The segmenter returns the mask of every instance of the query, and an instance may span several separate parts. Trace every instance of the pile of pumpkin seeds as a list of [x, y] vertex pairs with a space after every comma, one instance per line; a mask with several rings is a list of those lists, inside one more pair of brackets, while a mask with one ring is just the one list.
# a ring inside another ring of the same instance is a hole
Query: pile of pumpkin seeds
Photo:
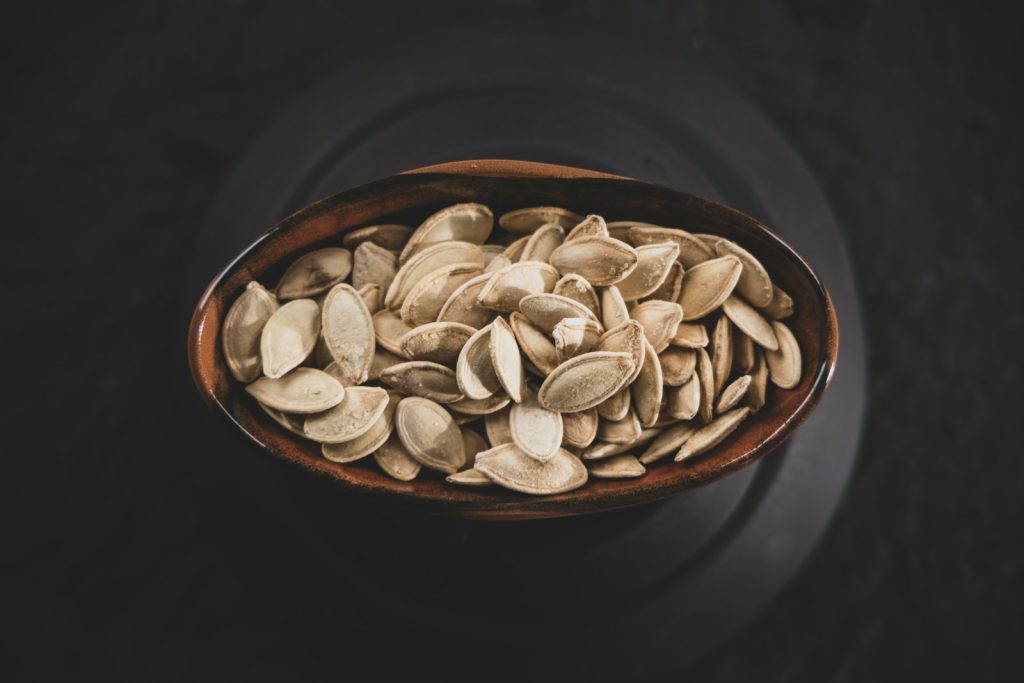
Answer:
[[222, 328], [223, 351], [231, 373], [281, 428], [321, 444], [324, 458], [346, 465], [371, 456], [384, 473], [403, 482], [415, 479], [424, 468], [442, 473], [453, 486], [498, 486], [529, 494], [554, 494], [573, 490], [596, 478], [640, 477], [647, 467], [673, 453], [675, 462], [697, 457], [725, 440], [748, 415], [764, 406], [769, 382], [785, 390], [795, 387], [801, 379], [801, 354], [794, 335], [782, 320], [793, 314], [793, 302], [751, 253], [728, 239], [633, 221], [612, 222], [554, 207], [528, 207], [501, 215], [495, 231], [492, 211], [480, 203], [463, 203], [437, 211], [416, 228], [386, 223], [352, 230], [335, 245], [304, 254], [288, 268], [272, 292], [252, 281], [230, 308]]

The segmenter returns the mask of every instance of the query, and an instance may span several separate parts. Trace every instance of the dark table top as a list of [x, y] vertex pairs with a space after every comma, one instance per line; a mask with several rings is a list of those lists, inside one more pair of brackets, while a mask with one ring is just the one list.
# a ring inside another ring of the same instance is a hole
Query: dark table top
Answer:
[[[1021, 454], [1019, 220], [1013, 213], [1022, 182], [1020, 122], [1014, 112], [1021, 54], [1013, 20], [966, 7], [892, 3], [502, 3], [474, 12], [473, 3], [367, 4], [355, 9], [324, 1], [290, 3], [42, 6], [6, 26], [4, 133], [8, 297], [5, 456], [0, 651], [15, 679], [64, 680], [72, 671], [117, 680], [326, 678], [364, 661], [318, 628], [332, 617], [316, 608], [316, 568], [290, 566], [284, 531], [251, 492], [234, 490], [229, 466], [212, 458], [219, 444], [190, 441], [187, 424], [201, 417], [199, 402], [187, 399], [180, 306], [199, 292], [183, 291], [182, 270], [220, 185], [240, 155], [289, 100], [370, 48], [409, 30], [480, 16], [498, 20], [542, 17], [608, 26], [655, 41], [731, 82], [784, 131], [814, 171], [844, 228], [861, 290], [870, 351], [870, 403], [861, 459], [831, 531], [799, 575], [750, 625], [688, 672], [696, 680], [878, 680], [912, 675], [942, 680], [1007, 664], [1024, 634], [1022, 623], [1024, 476]], [[397, 659], [419, 660], [426, 671], [444, 673], [446, 653], [425, 652], [409, 638], [396, 644]]]

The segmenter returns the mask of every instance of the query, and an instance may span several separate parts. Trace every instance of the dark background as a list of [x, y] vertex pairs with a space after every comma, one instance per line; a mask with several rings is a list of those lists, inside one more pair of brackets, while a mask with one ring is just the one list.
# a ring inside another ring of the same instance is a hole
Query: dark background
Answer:
[[[863, 300], [870, 350], [870, 403], [860, 462], [832, 528], [807, 565], [757, 619], [686, 674], [689, 680], [841, 681], [990, 675], [1008, 664], [1022, 642], [1024, 471], [1022, 464], [1020, 250], [1021, 135], [1016, 100], [1021, 83], [1019, 23], [973, 3], [552, 2], [344, 4], [325, 1], [284, 3], [46, 4], [3, 21], [6, 313], [3, 580], [0, 584], [0, 656], [13, 680], [60, 680], [75, 674], [112, 680], [336, 679], [375, 653], [353, 651], [330, 633], [331, 618], [317, 595], [354, 588], [322, 584], [316, 567], [295, 566], [295, 543], [256, 494], [237, 486], [218, 451], [220, 431], [200, 446], [191, 437], [203, 411], [186, 386], [181, 308], [200, 293], [184, 290], [182, 272], [222, 181], [256, 136], [290, 100], [363, 53], [412, 30], [475, 18], [549, 18], [605, 26], [658, 43], [694, 61], [733, 85], [778, 125], [807, 161], [844, 226]], [[439, 675], [459, 643], [437, 652], [405, 633], [392, 657]]]

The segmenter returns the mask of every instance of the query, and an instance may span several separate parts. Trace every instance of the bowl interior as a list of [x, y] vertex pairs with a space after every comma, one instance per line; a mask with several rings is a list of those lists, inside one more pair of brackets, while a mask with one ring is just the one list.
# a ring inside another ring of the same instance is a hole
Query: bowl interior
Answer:
[[[827, 386], [836, 357], [838, 338], [835, 317], [828, 294], [814, 272], [789, 246], [754, 219], [706, 199], [632, 180], [575, 169], [520, 162], [464, 162], [391, 177], [328, 197], [286, 218], [257, 240], [212, 281], [195, 310], [188, 338], [189, 361], [196, 387], [207, 402], [234, 422], [248, 437], [268, 451], [333, 480], [353, 491], [385, 495], [441, 513], [484, 518], [528, 518], [580, 514], [652, 501], [724, 475], [763, 456], [781, 444], [809, 412]], [[574, 492], [546, 497], [532, 497], [500, 489], [472, 490], [445, 483], [441, 475], [424, 470], [416, 481], [399, 483], [381, 472], [370, 457], [345, 466], [324, 459], [318, 444], [295, 437], [269, 419], [229, 373], [220, 350], [220, 327], [226, 311], [251, 279], [272, 288], [289, 263], [302, 253], [321, 246], [340, 245], [341, 236], [349, 230], [374, 223], [393, 222], [415, 226], [430, 213], [449, 204], [467, 201], [485, 202], [498, 215], [505, 211], [532, 205], [559, 205], [583, 214], [599, 213], [609, 221], [635, 220], [700, 232], [711, 232], [736, 241], [762, 261], [776, 283], [795, 299], [795, 314], [785, 321], [801, 344], [804, 372], [799, 385], [790, 391], [771, 386], [766, 407], [750, 417], [724, 443], [694, 460], [676, 464], [669, 458], [650, 467], [647, 474], [639, 479], [593, 480]]]

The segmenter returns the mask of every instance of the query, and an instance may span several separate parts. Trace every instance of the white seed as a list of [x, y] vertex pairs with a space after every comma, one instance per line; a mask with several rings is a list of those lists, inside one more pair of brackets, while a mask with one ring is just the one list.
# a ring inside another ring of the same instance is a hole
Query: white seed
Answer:
[[573, 241], [588, 237], [608, 237], [609, 235], [607, 224], [601, 215], [592, 214], [583, 219], [574, 226], [566, 237], [564, 241]]
[[482, 245], [490, 235], [493, 227], [493, 215], [489, 208], [481, 204], [473, 203], [465, 203], [447, 207], [433, 214], [424, 221], [409, 238], [400, 256], [400, 261], [405, 264], [413, 254], [432, 244], [459, 241]]
[[445, 265], [426, 275], [407, 293], [401, 308], [401, 319], [411, 326], [422, 325], [436, 321], [442, 309], [454, 291], [467, 282], [482, 274], [482, 269], [478, 263], [468, 262]]
[[584, 448], [590, 445], [596, 437], [599, 424], [598, 416], [596, 408], [590, 408], [582, 411], [561, 413], [563, 428], [563, 441], [571, 447]]
[[393, 478], [400, 481], [413, 481], [421, 470], [421, 465], [407, 451], [396, 434], [392, 433], [386, 442], [377, 450], [373, 453], [375, 461], [384, 472]]
[[388, 309], [383, 309], [372, 315], [372, 322], [374, 330], [376, 343], [394, 354], [403, 355], [401, 348], [401, 339], [413, 329], [392, 311]]
[[545, 333], [550, 335], [557, 324], [565, 318], [592, 318], [596, 323], [596, 318], [588, 307], [579, 302], [569, 298], [552, 293], [541, 293], [523, 297], [519, 303], [519, 309], [531, 322]]
[[588, 307], [593, 314], [595, 319], [600, 320], [600, 302], [596, 290], [584, 277], [573, 273], [569, 273], [562, 277], [554, 286], [552, 293], [567, 297], [579, 302]]
[[742, 272], [742, 265], [738, 258], [731, 255], [721, 257], [700, 263], [687, 270], [684, 276], [679, 301], [684, 313], [683, 320], [690, 321], [702, 318], [720, 306], [732, 292]]
[[493, 275], [489, 271], [472, 278], [464, 283], [451, 293], [448, 299], [442, 307], [437, 317], [437, 322], [444, 322], [461, 323], [477, 329], [483, 328], [491, 322], [497, 315], [496, 311], [482, 307], [478, 302], [478, 298], [483, 288]]
[[573, 358], [558, 366], [545, 380], [538, 395], [541, 404], [550, 410], [565, 412], [581, 410], [598, 405], [621, 388], [632, 374], [635, 368], [630, 354], [613, 352], [591, 352]]
[[675, 347], [671, 346], [658, 355], [662, 369], [664, 384], [668, 386], [683, 386], [693, 375], [696, 364], [697, 356], [694, 350]]
[[799, 345], [794, 335], [784, 323], [773, 321], [772, 327], [778, 341], [778, 350], [765, 350], [765, 355], [771, 381], [777, 386], [783, 389], [792, 389], [799, 384], [802, 373], [802, 360]]
[[677, 263], [676, 258], [680, 249], [676, 242], [668, 241], [640, 246], [635, 249], [638, 259], [636, 268], [616, 285], [625, 301], [636, 301], [651, 294], [657, 290], [669, 275], [672, 265]]
[[346, 234], [343, 239], [343, 246], [349, 249], [355, 249], [360, 245], [366, 242], [370, 242], [390, 251], [394, 252], [402, 249], [413, 231], [411, 227], [398, 224], [380, 224], [357, 229]]
[[374, 321], [363, 300], [353, 288], [346, 284], [338, 284], [327, 294], [322, 311], [322, 328], [324, 341], [342, 376], [350, 378], [350, 385], [365, 382], [375, 353], [376, 339]]
[[640, 323], [648, 340], [658, 353], [664, 350], [675, 336], [678, 326], [683, 318], [683, 309], [676, 303], [657, 300], [650, 300], [639, 304], [632, 309], [631, 314], [632, 318]]
[[399, 344], [403, 354], [407, 359], [428, 361], [448, 366], [454, 366], [463, 347], [476, 330], [468, 325], [455, 322], [434, 322], [421, 325], [411, 330], [400, 339]]
[[732, 255], [738, 258], [742, 264], [742, 272], [736, 286], [736, 291], [749, 302], [755, 306], [762, 307], [769, 305], [773, 297], [773, 288], [771, 280], [766, 270], [760, 262], [749, 252], [730, 240], [722, 239], [715, 243], [716, 253], [720, 256]]
[[479, 245], [460, 241], [452, 241], [430, 245], [417, 252], [398, 270], [385, 296], [384, 305], [393, 311], [399, 311], [407, 295], [421, 279], [441, 267], [457, 263], [476, 263], [482, 270], [484, 262], [483, 251]]
[[294, 261], [285, 272], [277, 286], [276, 293], [278, 299], [283, 300], [309, 298], [325, 292], [348, 276], [352, 267], [352, 253], [345, 248], [325, 248], [308, 253]]
[[738, 404], [747, 392], [753, 378], [749, 375], [742, 375], [723, 389], [715, 407], [716, 414], [722, 414]]
[[531, 233], [538, 228], [547, 223], [555, 223], [565, 228], [569, 228], [579, 223], [584, 217], [571, 211], [558, 207], [541, 206], [520, 209], [503, 214], [499, 219], [499, 224], [504, 230], [514, 233]]
[[344, 398], [345, 390], [341, 383], [323, 371], [312, 368], [297, 368], [281, 378], [262, 377], [244, 387], [257, 401], [269, 407], [286, 413], [309, 414], [326, 410], [340, 403]]
[[559, 358], [556, 348], [544, 333], [530, 322], [523, 314], [516, 312], [510, 315], [510, 325], [521, 350], [544, 377], [548, 375], [562, 362]]
[[225, 317], [222, 329], [222, 347], [229, 370], [236, 379], [242, 382], [251, 382], [258, 378], [262, 371], [262, 361], [260, 353], [261, 333], [266, 323], [278, 308], [278, 303], [276, 297], [254, 281], [248, 284], [245, 290], [233, 304]]
[[558, 451], [563, 439], [563, 424], [561, 414], [544, 408], [531, 391], [522, 401], [512, 406], [509, 419], [509, 425], [512, 441], [527, 455], [543, 462], [553, 457]]
[[514, 402], [518, 403], [523, 400], [523, 385], [525, 380], [520, 352], [515, 336], [505, 319], [499, 316], [491, 325], [489, 339], [489, 351], [494, 372], [505, 391]]
[[311, 299], [296, 299], [285, 304], [276, 310], [268, 319], [262, 329], [260, 341], [260, 354], [262, 361], [264, 375], [269, 378], [280, 378], [306, 360], [316, 345], [320, 332], [320, 307]]
[[328, 410], [308, 416], [305, 421], [303, 431], [307, 438], [323, 443], [340, 443], [354, 439], [367, 432], [383, 413], [388, 403], [388, 394], [384, 389], [373, 387], [353, 386], [346, 390], [342, 401]]
[[565, 236], [564, 229], [560, 225], [553, 223], [548, 223], [537, 229], [529, 238], [524, 246], [519, 262], [534, 261], [547, 262], [552, 252], [562, 244]]
[[723, 303], [723, 312], [741, 331], [759, 345], [770, 350], [776, 350], [779, 345], [771, 324], [762, 317], [759, 312], [743, 300], [735, 296], [730, 296]]
[[651, 443], [639, 458], [640, 463], [649, 464], [658, 461], [667, 455], [678, 450], [696, 431], [700, 425], [687, 421], [670, 426], [660, 433]]
[[452, 474], [459, 470], [465, 464], [465, 452], [461, 432], [448, 412], [435, 402], [419, 397], [408, 397], [401, 400], [397, 408], [395, 419], [397, 433], [403, 445], [412, 457], [428, 468]]
[[578, 458], [564, 449], [559, 449], [554, 456], [543, 462], [529, 456], [513, 444], [505, 444], [478, 454], [475, 469], [497, 484], [511, 490], [534, 495], [549, 495], [571, 491], [585, 484], [587, 480], [587, 470]]
[[410, 395], [426, 398], [441, 403], [453, 403], [462, 399], [463, 395], [456, 380], [455, 372], [449, 368], [438, 364], [425, 361], [409, 361], [392, 366], [381, 372], [380, 381], [397, 390]]
[[659, 357], [650, 343], [644, 338], [646, 348], [641, 370], [630, 387], [632, 399], [631, 403], [638, 417], [639, 423], [644, 427], [651, 427], [658, 421], [663, 395], [663, 373]]
[[596, 286], [605, 286], [614, 284], [624, 279], [636, 268], [638, 261], [637, 252], [630, 245], [609, 237], [594, 236], [581, 238], [566, 242], [555, 250], [550, 257], [550, 263], [561, 273], [577, 273]]
[[635, 456], [628, 454], [621, 454], [592, 462], [588, 467], [589, 474], [594, 477], [610, 479], [639, 477], [646, 473], [646, 469]]
[[461, 391], [467, 398], [476, 399], [485, 399], [501, 389], [501, 383], [497, 375], [491, 358], [490, 347], [490, 337], [493, 327], [493, 323], [472, 334], [462, 349], [456, 363], [456, 380]]
[[353, 256], [352, 284], [354, 288], [359, 289], [368, 284], [378, 285], [385, 293], [398, 271], [398, 260], [393, 252], [367, 240], [355, 249]]
[[662, 242], [666, 240], [676, 242], [679, 246], [678, 260], [686, 269], [715, 257], [714, 250], [697, 237], [685, 231], [646, 224], [635, 224], [628, 229], [632, 242], [637, 246]]
[[549, 264], [536, 261], [515, 263], [494, 273], [490, 280], [484, 285], [477, 299], [478, 303], [485, 308], [508, 313], [518, 311], [520, 301], [526, 296], [539, 293], [550, 292], [559, 278], [558, 271]]
[[601, 310], [602, 316], [601, 321], [606, 330], [610, 330], [626, 322], [631, 319], [629, 309], [617, 287], [613, 286], [609, 286], [604, 288], [601, 293]]
[[695, 432], [683, 445], [674, 458], [677, 462], [706, 452], [723, 441], [726, 437], [734, 431], [750, 412], [749, 408], [744, 407], [733, 410], [724, 414]]

